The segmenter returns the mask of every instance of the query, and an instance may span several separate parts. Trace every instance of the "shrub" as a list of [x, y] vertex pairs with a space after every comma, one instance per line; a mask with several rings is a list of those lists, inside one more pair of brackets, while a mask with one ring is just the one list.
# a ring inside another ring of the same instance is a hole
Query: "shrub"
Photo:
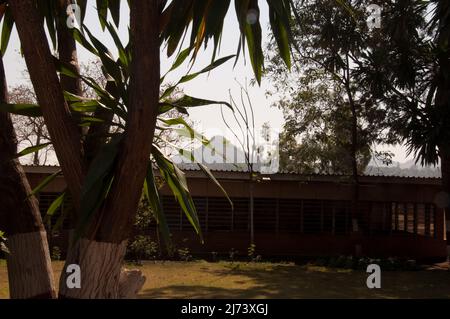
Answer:
[[255, 244], [251, 244], [248, 248], [248, 256], [251, 262], [258, 262], [262, 260], [262, 256], [260, 255], [256, 255], [256, 246]]
[[150, 236], [137, 235], [133, 240], [128, 247], [128, 252], [133, 256], [135, 260], [146, 260], [155, 259], [158, 253], [158, 244], [151, 240]]
[[52, 247], [51, 258], [52, 260], [57, 261], [61, 260], [61, 251], [59, 247], [58, 246], [54, 246]]
[[251, 244], [248, 248], [247, 250], [248, 254], [248, 256], [252, 262], [255, 257], [256, 250], [256, 246], [255, 244]]
[[8, 249], [6, 245], [6, 242], [7, 240], [4, 234], [4, 232], [0, 231], [0, 255], [3, 251], [3, 253], [9, 253]]
[[238, 251], [233, 248], [231, 248], [231, 250], [229, 252], [229, 257], [231, 261], [234, 261], [236, 256], [238, 253]]
[[191, 260], [192, 260], [192, 254], [191, 256], [189, 248], [185, 247], [186, 248], [181, 248], [177, 250], [180, 260], [187, 262]]

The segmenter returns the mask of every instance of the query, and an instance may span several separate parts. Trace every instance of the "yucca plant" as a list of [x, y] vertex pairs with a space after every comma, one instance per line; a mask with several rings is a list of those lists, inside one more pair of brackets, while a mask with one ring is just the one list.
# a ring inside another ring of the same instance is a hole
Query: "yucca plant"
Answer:
[[[162, 172], [163, 177], [174, 192], [183, 209], [191, 214], [191, 222], [200, 234], [194, 207], [182, 172], [156, 147], [152, 146], [158, 122], [170, 126], [183, 124], [180, 119], [159, 120], [163, 114], [172, 109], [180, 110], [197, 105], [206, 105], [212, 102], [185, 96], [177, 101], [166, 101], [176, 86], [169, 87], [161, 97], [160, 46], [167, 45], [169, 56], [179, 50], [179, 63], [190, 57], [192, 62], [196, 59], [202, 46], [212, 41], [214, 47], [211, 67], [203, 71], [208, 72], [232, 57], [216, 59], [225, 16], [232, 1], [195, 0], [153, 1], [129, 1], [131, 17], [130, 22], [130, 44], [124, 48], [116, 41], [119, 54], [119, 60], [112, 59], [101, 41], [92, 37], [87, 29], [73, 33], [75, 39], [99, 57], [108, 76], [108, 84], [105, 89], [87, 78], [80, 78], [93, 87], [100, 98], [96, 102], [79, 99], [76, 94], [64, 94], [57, 76], [57, 68], [63, 76], [76, 76], [76, 71], [62, 63], [55, 64], [41, 21], [44, 15], [51, 24], [52, 10], [37, 11], [39, 1], [27, 0], [10, 1], [8, 9], [17, 27], [24, 55], [38, 100], [39, 110], [32, 106], [17, 106], [5, 105], [3, 109], [15, 109], [21, 112], [42, 112], [71, 195], [78, 222], [77, 234], [80, 238], [69, 252], [67, 263], [78, 263], [85, 271], [84, 285], [80, 291], [67, 291], [63, 275], [60, 284], [60, 295], [67, 297], [118, 297], [118, 279], [129, 231], [132, 225], [144, 181], [153, 209], [158, 210], [160, 205], [154, 186], [151, 163], [155, 163]], [[237, 52], [242, 52], [247, 47], [256, 79], [260, 82], [263, 65], [258, 0], [235, 0], [235, 9], [240, 27], [241, 39]], [[277, 37], [277, 42], [284, 61], [290, 65], [290, 1], [268, 0], [271, 25]], [[97, 1], [100, 24], [109, 30], [111, 26], [104, 17], [110, 13], [117, 27], [120, 17], [120, 0]], [[91, 136], [95, 136], [93, 128], [103, 128], [101, 124], [122, 126], [123, 133], [110, 136], [104, 141], [92, 143], [101, 147], [87, 150]], [[191, 39], [187, 47], [182, 50], [184, 35], [192, 27]], [[180, 80], [179, 84], [197, 77], [201, 72], [188, 75]], [[90, 8], [85, 1], [78, 1], [83, 13]], [[85, 137], [79, 125], [88, 127], [89, 134]], [[103, 269], [98, 269], [100, 264], [109, 265]], [[113, 122], [120, 117], [123, 122]], [[92, 162], [85, 157], [92, 156]], [[207, 167], [201, 167], [209, 174]]]

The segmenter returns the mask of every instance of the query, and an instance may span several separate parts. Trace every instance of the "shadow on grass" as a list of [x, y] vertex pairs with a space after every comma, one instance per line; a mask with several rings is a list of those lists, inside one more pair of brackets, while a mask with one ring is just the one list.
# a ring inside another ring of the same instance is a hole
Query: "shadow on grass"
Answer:
[[[151, 289], [144, 290], [141, 295], [142, 298], [200, 298], [232, 299], [245, 298], [270, 298], [275, 299], [284, 298], [293, 299], [306, 298], [450, 298], [450, 273], [445, 271], [395, 272], [382, 272], [382, 289], [368, 289], [366, 285], [367, 274], [361, 271], [348, 271], [344, 272], [322, 268], [311, 269], [305, 266], [273, 266], [257, 268], [247, 265], [236, 267], [227, 265], [222, 267], [203, 267], [201, 272], [208, 272], [212, 278], [218, 278], [212, 282], [204, 283], [172, 285]], [[222, 286], [216, 283], [221, 280]]]

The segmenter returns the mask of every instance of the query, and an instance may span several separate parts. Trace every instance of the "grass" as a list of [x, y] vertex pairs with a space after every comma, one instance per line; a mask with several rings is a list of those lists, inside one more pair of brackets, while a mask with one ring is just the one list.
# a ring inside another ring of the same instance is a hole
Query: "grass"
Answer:
[[8, 280], [6, 266], [6, 261], [1, 259], [0, 260], [0, 298], [6, 298], [9, 296], [8, 289]]
[[[137, 268], [143, 271], [147, 280], [140, 297], [145, 298], [282, 298], [450, 298], [450, 271], [441, 270], [382, 272], [382, 289], [369, 290], [366, 286], [367, 273], [361, 271], [357, 271], [314, 266], [301, 266], [290, 263], [232, 263], [226, 262], [210, 263], [203, 261], [193, 262], [148, 262], [141, 266], [128, 265], [128, 268]], [[8, 290], [6, 264], [0, 260], [0, 298], [8, 298]], [[54, 262], [55, 277], [59, 277], [62, 266], [62, 262]]]

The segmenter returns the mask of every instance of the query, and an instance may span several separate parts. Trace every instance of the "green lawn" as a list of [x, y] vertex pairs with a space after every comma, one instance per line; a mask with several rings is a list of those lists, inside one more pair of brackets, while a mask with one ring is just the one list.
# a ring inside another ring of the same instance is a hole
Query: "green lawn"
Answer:
[[[290, 263], [283, 264], [261, 263], [230, 263], [226, 262], [212, 263], [199, 261], [186, 263], [180, 262], [149, 262], [140, 267], [130, 267], [142, 269], [148, 279], [141, 294], [141, 298], [450, 298], [450, 271], [440, 270], [382, 272], [382, 289], [370, 290], [366, 287], [366, 272], [311, 266], [300, 266]], [[0, 261], [0, 298], [8, 298], [6, 265], [4, 261]], [[60, 271], [62, 266], [62, 262], [54, 262], [55, 275]]]

